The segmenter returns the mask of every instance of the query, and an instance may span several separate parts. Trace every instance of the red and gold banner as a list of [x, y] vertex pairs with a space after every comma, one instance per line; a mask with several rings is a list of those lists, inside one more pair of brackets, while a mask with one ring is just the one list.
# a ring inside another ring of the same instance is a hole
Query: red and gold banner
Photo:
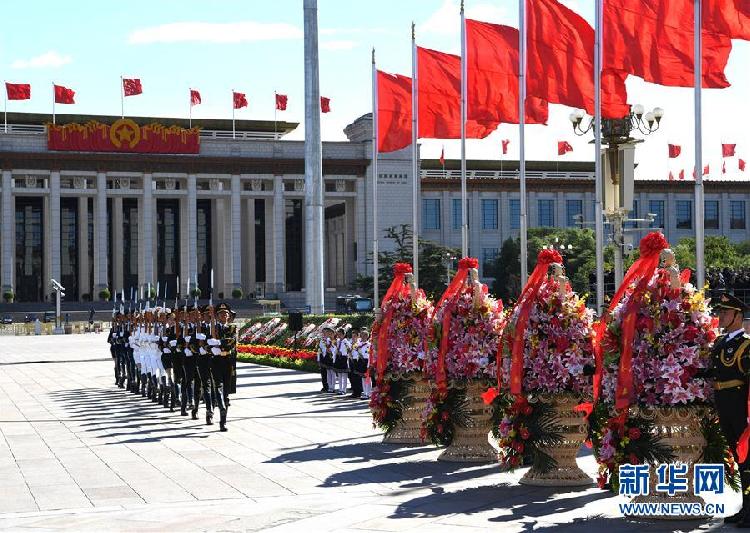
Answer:
[[129, 118], [116, 120], [111, 126], [95, 121], [90, 121], [85, 124], [47, 125], [48, 143], [48, 150], [73, 151], [149, 153], [180, 154], [198, 154], [200, 147], [199, 127], [187, 129], [176, 126], [166, 126], [156, 123], [140, 126]]

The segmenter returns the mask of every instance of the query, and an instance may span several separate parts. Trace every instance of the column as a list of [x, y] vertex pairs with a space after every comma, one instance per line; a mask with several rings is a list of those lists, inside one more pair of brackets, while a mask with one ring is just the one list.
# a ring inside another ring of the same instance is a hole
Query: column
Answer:
[[232, 290], [242, 287], [242, 264], [241, 233], [242, 229], [241, 220], [241, 204], [240, 175], [231, 175], [230, 220], [230, 251], [231, 257], [229, 263], [231, 267], [231, 271], [225, 291], [226, 291], [225, 297], [230, 298]]
[[106, 198], [106, 173], [102, 172], [97, 172], [97, 194], [94, 206], [94, 239], [95, 243], [94, 248], [94, 295], [92, 295], [92, 300], [99, 300], [98, 295], [101, 290], [108, 287], [107, 273], [108, 269], [107, 244], [107, 221]]
[[226, 202], [224, 198], [218, 198], [213, 200], [212, 219], [213, 219], [212, 226], [214, 230], [212, 250], [212, 263], [215, 277], [214, 282], [213, 294], [215, 302], [218, 297], [219, 293], [225, 293], [226, 289], [226, 283], [229, 278], [228, 273], [231, 263], [228, 259], [228, 254], [231, 253], [231, 243], [229, 242], [229, 232], [227, 226], [227, 215]]
[[[188, 233], [187, 237], [188, 259], [187, 265], [188, 269], [187, 273], [190, 280], [195, 280], [197, 273], [197, 179], [195, 175], [188, 175], [187, 182], [187, 222]], [[186, 280], [182, 278], [181, 283], [186, 288]]]
[[245, 294], [255, 291], [256, 275], [255, 250], [255, 198], [250, 198], [245, 200], [245, 211], [244, 228], [245, 235], [243, 240], [247, 244], [242, 251], [244, 262], [243, 274], [241, 279], [245, 288]]
[[366, 189], [364, 177], [358, 176], [356, 182], [356, 200], [350, 203], [355, 209], [354, 219], [356, 226], [356, 247], [355, 268], [350, 277], [353, 279], [357, 274], [366, 275], [370, 272], [371, 267], [367, 266], [368, 255], [372, 250], [372, 239], [374, 239], [374, 235], [368, 240], [368, 236], [372, 234], [372, 230], [368, 227], [367, 214], [370, 210], [367, 205], [367, 200], [370, 200], [371, 194], [371, 188], [369, 196]]
[[566, 196], [564, 192], [558, 191], [556, 194], [555, 204], [556, 210], [555, 219], [555, 226], [559, 228], [567, 228], [567, 207]]
[[112, 229], [113, 241], [112, 245], [113, 277], [111, 284], [114, 294], [122, 291], [124, 280], [124, 274], [123, 270], [124, 260], [124, 251], [122, 246], [123, 240], [123, 201], [122, 197], [113, 197], [113, 214], [112, 219], [113, 227]]
[[141, 239], [139, 242], [139, 283], [143, 285], [150, 283], [154, 286], [154, 256], [153, 252], [154, 248], [154, 217], [153, 181], [151, 173], [143, 174], [143, 190], [141, 199], [139, 212], [140, 216], [140, 233]]
[[282, 176], [278, 175], [274, 177], [273, 215], [272, 230], [272, 268], [270, 274], [270, 280], [277, 285], [273, 290], [282, 292], [286, 290], [282, 286], [285, 281], [285, 258], [286, 254], [285, 243], [285, 218], [284, 185]]
[[[52, 278], [61, 283], [61, 237], [60, 188], [60, 175], [59, 171], [52, 171], [50, 174], [49, 187], [48, 219], [49, 235], [49, 241], [46, 247], [48, 253], [49, 275]], [[49, 280], [43, 280], [45, 286]]]
[[91, 298], [91, 281], [89, 273], [90, 267], [89, 259], [88, 218], [88, 196], [78, 197], [78, 254], [79, 273], [78, 276], [81, 295], [88, 294]]
[[15, 251], [13, 248], [13, 239], [15, 228], [15, 211], [14, 200], [12, 194], [12, 175], [10, 170], [2, 170], [2, 196], [1, 200], [2, 210], [2, 231], [1, 242], [2, 246], [0, 255], [2, 263], [2, 267], [0, 272], [3, 292], [10, 290], [15, 290], [14, 277], [14, 268]]
[[498, 217], [499, 241], [500, 245], [499, 250], [506, 239], [512, 235], [512, 231], [510, 229], [509, 204], [509, 195], [507, 191], [502, 191], [499, 196]]

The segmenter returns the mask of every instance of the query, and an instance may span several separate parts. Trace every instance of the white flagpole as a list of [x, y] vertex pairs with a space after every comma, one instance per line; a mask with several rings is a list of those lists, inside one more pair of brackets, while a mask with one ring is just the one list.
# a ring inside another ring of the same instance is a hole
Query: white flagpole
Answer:
[[52, 82], [53, 91], [52, 92], [52, 97], [53, 95], [52, 102], [52, 111], [53, 125], [56, 124], [56, 111], [55, 106], [56, 102], [55, 93], [55, 84], [56, 83]]
[[702, 152], [702, 37], [701, 33], [702, 21], [701, 0], [694, 0], [694, 111], [695, 177], [695, 209], [696, 273], [697, 288], [702, 289], [705, 283], [704, 244], [704, 198]]
[[519, 0], [519, 151], [520, 210], [520, 248], [521, 284], [525, 286], [528, 276], [527, 253], [527, 212], [525, 153], [525, 110], [526, 88], [526, 51], [527, 47], [526, 38], [526, 19], [525, 0]]
[[7, 100], [8, 102], [7, 93], [7, 87], [5, 79], [4, 82], [4, 115], [4, 129], [5, 133], [8, 133], [7, 112]]
[[467, 179], [466, 172], [466, 118], [467, 112], [466, 105], [467, 83], [466, 43], [465, 22], [464, 1], [461, 0], [460, 16], [461, 24], [460, 39], [461, 37], [461, 84], [460, 111], [461, 163], [461, 214], [462, 218], [461, 222], [462, 226], [462, 257], [467, 257], [469, 252], [468, 247]]
[[277, 140], [277, 113], [278, 109], [277, 102], [277, 93], [275, 90], [274, 92], [274, 140]]
[[594, 130], [595, 146], [595, 200], [594, 205], [595, 227], [596, 271], [596, 307], [597, 313], [602, 313], [604, 304], [604, 259], [603, 210], [602, 206], [603, 194], [603, 189], [601, 161], [601, 81], [602, 59], [601, 45], [602, 29], [602, 0], [595, 0], [595, 44], [594, 63], [595, 103], [595, 126]]
[[122, 74], [121, 77], [120, 89], [121, 97], [121, 118], [125, 119], [124, 118], [124, 80]]
[[418, 156], [418, 83], [417, 60], [417, 50], [415, 38], [415, 25], [412, 21], [412, 165], [413, 185], [412, 189], [413, 197], [413, 220], [412, 224], [413, 232], [413, 241], [412, 245], [413, 257], [413, 273], [415, 284], [419, 285], [419, 271], [418, 267], [419, 263], [419, 198], [420, 182]]
[[192, 109], [193, 105], [192, 98], [192, 89], [188, 89], [190, 90], [189, 97], [189, 128], [193, 127], [192, 126]]
[[372, 52], [372, 99], [373, 111], [372, 115], [373, 119], [372, 133], [372, 184], [373, 198], [372, 202], [373, 210], [373, 274], [374, 307], [377, 313], [379, 307], [379, 260], [378, 239], [379, 235], [378, 220], [378, 115], [378, 101], [377, 78], [377, 70], [375, 58], [375, 50], [373, 47]]
[[234, 89], [232, 89], [232, 134], [233, 134], [232, 138], [235, 139], [235, 114], [234, 93]]

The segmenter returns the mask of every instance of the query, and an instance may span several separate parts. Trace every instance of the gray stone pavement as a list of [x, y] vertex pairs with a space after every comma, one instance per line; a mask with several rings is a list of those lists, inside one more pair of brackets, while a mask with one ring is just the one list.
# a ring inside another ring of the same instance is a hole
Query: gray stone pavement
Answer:
[[[171, 412], [115, 387], [104, 334], [58, 337], [0, 337], [0, 530], [192, 531], [196, 530], [349, 531], [399, 531], [427, 527], [432, 531], [476, 530], [521, 531], [555, 528], [564, 531], [670, 531], [709, 530], [721, 527], [720, 520], [681, 522], [636, 522], [620, 518], [616, 504], [623, 501], [593, 487], [574, 490], [525, 487], [517, 484], [524, 470], [504, 474], [497, 465], [456, 465], [436, 462], [438, 452], [434, 447], [401, 448], [381, 444], [381, 435], [372, 427], [365, 402], [320, 395], [317, 375], [245, 364], [239, 365], [238, 394], [232, 397], [227, 434]], [[596, 470], [593, 459], [583, 453], [578, 462], [592, 476]], [[728, 513], [739, 507], [739, 496], [726, 497]]]

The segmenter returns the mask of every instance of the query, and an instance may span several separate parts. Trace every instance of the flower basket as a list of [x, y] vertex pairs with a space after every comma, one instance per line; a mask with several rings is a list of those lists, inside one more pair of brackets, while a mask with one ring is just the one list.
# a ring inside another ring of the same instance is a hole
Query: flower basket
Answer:
[[466, 419], [461, 423], [455, 424], [453, 437], [450, 443], [438, 457], [438, 461], [451, 462], [464, 462], [477, 463], [494, 462], [498, 460], [497, 450], [489, 443], [489, 435], [492, 425], [492, 407], [483, 402], [482, 395], [487, 387], [487, 381], [475, 379], [467, 382], [465, 386], [466, 409]]
[[[543, 444], [539, 446], [540, 454], [534, 454], [534, 462], [532, 466], [520, 480], [521, 484], [536, 486], [584, 486], [592, 484], [592, 479], [578, 467], [576, 457], [587, 435], [588, 425], [584, 418], [584, 413], [575, 409], [580, 402], [580, 396], [569, 393], [539, 395], [531, 398], [529, 402], [533, 407], [535, 403], [543, 403], [548, 405], [554, 414], [554, 431], [556, 435], [556, 443], [547, 446]], [[550, 458], [554, 463], [553, 465], [545, 464], [545, 456]]]
[[403, 396], [400, 419], [394, 422], [393, 429], [384, 433], [383, 444], [416, 445], [422, 445], [423, 441], [420, 435], [421, 425], [421, 414], [430, 395], [430, 388], [429, 384], [419, 372], [403, 379]]

